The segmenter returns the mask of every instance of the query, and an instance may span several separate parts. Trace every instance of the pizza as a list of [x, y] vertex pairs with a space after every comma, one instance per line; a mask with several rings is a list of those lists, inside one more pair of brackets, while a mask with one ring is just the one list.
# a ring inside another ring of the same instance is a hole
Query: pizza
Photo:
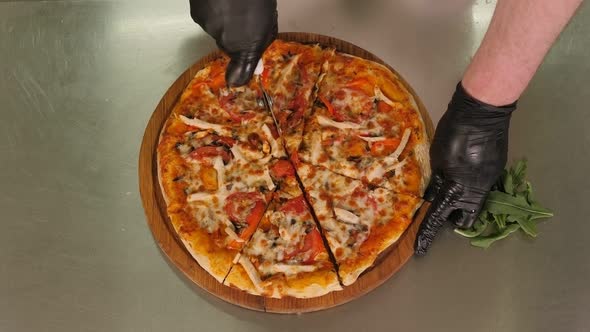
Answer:
[[276, 40], [264, 53], [253, 78], [246, 86], [228, 88], [224, 78], [229, 59], [222, 55], [206, 64], [195, 76], [181, 95], [162, 129], [157, 150], [158, 176], [170, 222], [179, 239], [201, 267], [219, 282], [255, 295], [277, 298], [287, 297], [304, 298], [317, 297], [349, 286], [397, 241], [410, 224], [421, 203], [425, 185], [429, 181], [428, 142], [425, 127], [413, 97], [395, 74], [379, 64], [318, 46]]

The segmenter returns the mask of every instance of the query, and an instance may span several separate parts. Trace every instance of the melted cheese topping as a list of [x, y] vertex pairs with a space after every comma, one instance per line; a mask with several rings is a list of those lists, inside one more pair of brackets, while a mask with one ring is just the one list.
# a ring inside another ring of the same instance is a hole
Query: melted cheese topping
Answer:
[[[305, 186], [309, 188], [317, 188], [319, 189], [309, 191], [313, 207], [319, 219], [331, 249], [337, 256], [337, 260], [341, 261], [357, 252], [359, 247], [368, 237], [376, 217], [383, 219], [380, 215], [382, 211], [374, 211], [370, 201], [386, 201], [387, 197], [376, 197], [369, 191], [362, 198], [352, 194], [357, 187], [363, 187], [361, 182], [356, 180], [351, 181], [341, 176], [306, 165], [298, 168]], [[333, 201], [329, 204], [327, 200], [323, 198], [319, 188], [330, 191]]]
[[191, 203], [191, 205], [195, 220], [197, 220], [199, 224], [199, 227], [210, 233], [217, 231], [220, 227], [220, 220], [224, 220], [223, 219], [219, 209], [217, 209], [218, 205], [211, 201], [207, 202], [201, 201]]
[[287, 89], [288, 84], [285, 83], [288, 82], [293, 81], [292, 76], [296, 73], [295, 69], [297, 68], [297, 64], [302, 54], [299, 54], [292, 56], [287, 65], [283, 68], [279, 74], [279, 78], [276, 82], [284, 82], [281, 84], [277, 84], [277, 91], [274, 92], [277, 94], [283, 94], [284, 96], [288, 96], [291, 94]]
[[[271, 219], [275, 225], [279, 225], [279, 232], [280, 238], [278, 239], [281, 246], [285, 247], [285, 250], [290, 249], [294, 249], [302, 241], [305, 234], [305, 225], [302, 220], [296, 217], [289, 214], [285, 214], [281, 212], [277, 213], [273, 213]], [[297, 221], [294, 223], [290, 222], [293, 219]]]
[[269, 162], [272, 157], [271, 153], [267, 155], [262, 151], [257, 151], [244, 147], [239, 143], [233, 145], [230, 149], [235, 158], [239, 161], [244, 162], [255, 162], [261, 164], [265, 164]]
[[313, 265], [300, 264], [310, 258], [308, 255], [300, 254], [285, 261], [285, 255], [296, 252], [302, 248], [310, 220], [302, 215], [289, 212], [277, 211], [267, 213], [266, 217], [271, 226], [257, 229], [251, 240], [243, 251], [251, 257], [256, 257], [258, 263], [256, 269], [263, 275], [271, 275], [281, 273], [290, 276], [299, 273], [314, 271], [317, 267]]
[[[275, 186], [267, 167], [254, 166], [254, 164], [241, 164], [234, 161], [229, 165], [225, 166], [221, 157], [214, 158], [213, 166], [217, 172], [217, 179], [218, 187], [216, 191], [212, 193], [202, 192], [193, 193], [187, 197], [187, 201], [195, 206], [195, 219], [199, 222], [199, 226], [210, 233], [216, 231], [221, 225], [226, 224], [225, 232], [227, 233], [230, 240], [242, 241], [233, 230], [233, 226], [227, 218], [223, 209], [226, 199], [231, 193], [241, 191], [249, 191], [260, 186], [265, 186], [270, 190], [274, 190]], [[226, 177], [238, 174], [245, 174], [241, 172], [235, 172], [236, 168], [250, 175], [242, 177], [239, 181]], [[226, 181], [232, 185], [230, 190], [226, 185]], [[250, 167], [255, 167], [255, 169], [249, 168]]]
[[271, 244], [268, 240], [265, 233], [262, 230], [258, 229], [254, 234], [251, 239], [248, 245], [244, 250], [248, 255], [255, 257], [261, 257], [266, 260], [270, 260], [274, 259], [274, 255], [269, 249]]
[[255, 163], [233, 161], [226, 166], [225, 174], [226, 180], [225, 178], [226, 187], [231, 187], [231, 192], [240, 191], [250, 191], [254, 188], [264, 187], [272, 191], [276, 186], [271, 178], [268, 166]]

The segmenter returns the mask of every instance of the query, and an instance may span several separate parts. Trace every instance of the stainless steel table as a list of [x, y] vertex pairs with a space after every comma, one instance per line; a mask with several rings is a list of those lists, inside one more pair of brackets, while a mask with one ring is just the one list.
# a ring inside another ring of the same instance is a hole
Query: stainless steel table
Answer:
[[[187, 0], [79, 1], [0, 1], [0, 331], [409, 331], [588, 331], [590, 327], [590, 264], [587, 247], [590, 230], [590, 184], [587, 176], [590, 157], [590, 5], [585, 4], [556, 44], [521, 101], [511, 127], [510, 158], [528, 157], [537, 198], [556, 211], [556, 217], [540, 226], [541, 236], [533, 241], [518, 235], [485, 251], [473, 248], [449, 229], [443, 231], [428, 257], [411, 260], [401, 272], [374, 292], [354, 302], [326, 312], [297, 316], [280, 316], [247, 311], [208, 296], [185, 279], [163, 257], [146, 226], [138, 192], [137, 159], [143, 129], [162, 93], [185, 68], [214, 48], [214, 43], [190, 20]], [[484, 34], [495, 5], [494, 1], [441, 0], [368, 1], [336, 0], [279, 1], [280, 30], [316, 32], [342, 38], [374, 52], [400, 71], [418, 91], [437, 122], [460, 76]]]

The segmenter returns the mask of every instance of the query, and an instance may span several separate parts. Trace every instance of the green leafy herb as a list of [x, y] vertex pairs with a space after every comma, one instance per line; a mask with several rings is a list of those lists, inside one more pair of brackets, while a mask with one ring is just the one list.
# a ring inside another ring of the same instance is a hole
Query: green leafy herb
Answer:
[[[489, 221], [488, 223], [487, 217], [483, 218], [480, 216], [471, 229], [466, 230], [460, 229], [455, 229], [455, 232], [465, 237], [471, 238], [476, 237], [480, 235], [486, 230], [488, 226]], [[485, 213], [487, 214], [487, 212], [483, 212], [482, 211], [482, 215]]]
[[510, 221], [514, 220], [514, 222], [518, 223], [523, 231], [527, 234], [532, 237], [536, 237], [538, 235], [537, 226], [536, 222], [529, 216], [527, 217], [517, 217], [509, 218]]
[[549, 217], [553, 215], [551, 211], [534, 204], [530, 204], [524, 195], [514, 196], [503, 192], [495, 191], [490, 192], [485, 204], [485, 209], [495, 215], [506, 214], [514, 216], [520, 216], [525, 217], [531, 215], [534, 219], [538, 218]]
[[517, 224], [512, 224], [508, 226], [503, 230], [492, 234], [487, 236], [479, 236], [471, 240], [471, 245], [483, 248], [487, 248], [497, 241], [505, 238], [512, 233], [516, 231], [521, 227]]
[[530, 182], [526, 181], [526, 185], [525, 196], [527, 200], [528, 203], [531, 204], [533, 203], [532, 196], [532, 187]]
[[503, 188], [505, 192], [511, 195], [515, 194], [514, 193], [514, 186], [513, 177], [511, 173], [506, 171], [505, 172], [503, 183]]
[[497, 241], [505, 238], [520, 229], [526, 234], [534, 238], [538, 235], [537, 226], [538, 219], [553, 217], [552, 211], [541, 206], [533, 199], [533, 191], [530, 182], [526, 180], [527, 160], [521, 160], [512, 167], [505, 170], [490, 192], [478, 219], [472, 228], [467, 230], [455, 229], [456, 233], [471, 239], [471, 244], [478, 247], [487, 248]]
[[521, 160], [512, 168], [508, 171], [513, 174], [514, 178], [516, 179], [515, 183], [516, 187], [519, 187], [525, 182], [527, 166], [526, 160]]
[[503, 214], [497, 214], [497, 215], [492, 213], [493, 218], [495, 222], [497, 229], [501, 231], [503, 230], [507, 227], [506, 222], [507, 216]]

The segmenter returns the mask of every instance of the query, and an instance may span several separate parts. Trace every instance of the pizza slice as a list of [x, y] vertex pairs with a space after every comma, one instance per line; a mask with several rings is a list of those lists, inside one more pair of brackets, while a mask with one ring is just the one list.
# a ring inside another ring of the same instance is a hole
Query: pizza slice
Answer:
[[246, 291], [251, 294], [277, 298], [288, 296], [299, 298], [317, 297], [341, 289], [335, 269], [330, 259], [319, 231], [295, 177], [294, 169], [288, 160], [280, 160], [272, 166], [271, 172], [278, 181], [279, 188], [275, 193], [267, 211], [250, 241], [236, 258], [235, 264], [224, 283]]
[[163, 140], [159, 148], [158, 168], [163, 193], [171, 223], [187, 249], [202, 267], [221, 283], [229, 271], [233, 259], [254, 232], [268, 205], [276, 186], [270, 176], [268, 165], [253, 163], [245, 163], [231, 158], [223, 145], [215, 147], [211, 146], [211, 153], [203, 153], [196, 157], [191, 153], [183, 154], [179, 151], [184, 145], [177, 147], [167, 140]]
[[201, 266], [221, 282], [229, 271], [233, 259], [253, 233], [265, 210], [276, 187], [270, 175], [269, 166], [276, 159], [286, 156], [272, 119], [264, 108], [260, 87], [253, 83], [245, 87], [229, 89], [225, 87], [224, 75], [227, 59], [219, 58], [197, 73], [166, 123], [161, 135], [157, 153], [159, 178], [171, 221], [180, 238]]
[[338, 265], [338, 272], [343, 284], [347, 286], [355, 282], [361, 273], [372, 266], [380, 254], [396, 242], [411, 223], [415, 213], [422, 203], [422, 199], [409, 195], [395, 193], [383, 188], [372, 188], [359, 181], [334, 173], [322, 167], [301, 163], [297, 167], [297, 171], [303, 182], [306, 193], [318, 219], [320, 225]]
[[272, 159], [282, 158], [286, 154], [270, 118], [266, 118], [266, 122], [259, 123], [250, 127], [237, 128], [233, 126], [218, 125], [195, 118], [191, 119], [173, 117], [168, 121], [160, 140], [158, 152], [162, 154], [166, 153], [175, 154], [188, 162], [197, 163], [201, 161], [210, 161], [216, 157], [221, 157], [224, 166], [234, 162], [242, 164], [253, 163], [266, 166]]
[[261, 89], [259, 85], [252, 81], [247, 86], [231, 88], [225, 87], [225, 68], [228, 62], [226, 58], [222, 57], [198, 72], [183, 94], [168, 121], [164, 134], [171, 130], [172, 135], [182, 134], [192, 136], [187, 138], [193, 146], [190, 152], [197, 157], [203, 153], [207, 155], [217, 153], [210, 148], [199, 149], [202, 144], [193, 145], [197, 141], [205, 141], [210, 138], [202, 139], [209, 134], [219, 138], [213, 141], [213, 145], [223, 146], [231, 158], [241, 158], [245, 161], [262, 163], [267, 162], [272, 158], [279, 158], [284, 156], [285, 152], [272, 118], [265, 108]]
[[194, 117], [207, 122], [224, 125], [233, 125], [245, 122], [265, 115], [265, 109], [259, 84], [253, 81], [244, 86], [228, 88], [224, 78], [229, 59], [224, 55], [211, 62], [197, 73], [183, 92], [173, 112], [179, 115]]
[[303, 140], [298, 153], [301, 160], [316, 165], [321, 165], [334, 172], [397, 192], [422, 196], [429, 179], [428, 143], [424, 125], [411, 95], [394, 76], [384, 76], [387, 69], [375, 63], [343, 54], [336, 54], [330, 60], [325, 76], [321, 82], [317, 100], [314, 106], [311, 117], [306, 121]]
[[173, 147], [184, 157], [196, 161], [217, 156], [221, 156], [226, 165], [233, 160], [245, 163], [251, 162], [261, 164], [267, 164], [272, 158], [280, 158], [286, 155], [280, 138], [276, 132], [276, 129], [270, 118], [265, 118], [266, 122], [261, 122], [251, 126], [245, 126], [241, 128], [217, 125], [197, 119], [182, 119], [174, 118], [169, 120], [170, 124], [168, 128], [169, 133], [164, 137], [175, 143]]
[[272, 100], [272, 111], [276, 118], [284, 138], [288, 153], [297, 151], [302, 138], [304, 119], [309, 116], [315, 95], [315, 88], [319, 79], [322, 64], [331, 53], [323, 50], [317, 45], [305, 45], [297, 43], [275, 40], [265, 52], [262, 58], [263, 70], [260, 75], [261, 84]]
[[241, 158], [234, 157], [237, 144], [230, 139], [207, 131], [190, 131], [181, 135], [164, 135], [158, 148], [158, 168], [161, 185], [172, 225], [187, 249], [202, 267], [221, 282], [229, 271], [234, 257], [253, 233], [266, 208], [272, 193], [276, 187], [269, 173], [268, 165], [264, 163], [250, 163]]

